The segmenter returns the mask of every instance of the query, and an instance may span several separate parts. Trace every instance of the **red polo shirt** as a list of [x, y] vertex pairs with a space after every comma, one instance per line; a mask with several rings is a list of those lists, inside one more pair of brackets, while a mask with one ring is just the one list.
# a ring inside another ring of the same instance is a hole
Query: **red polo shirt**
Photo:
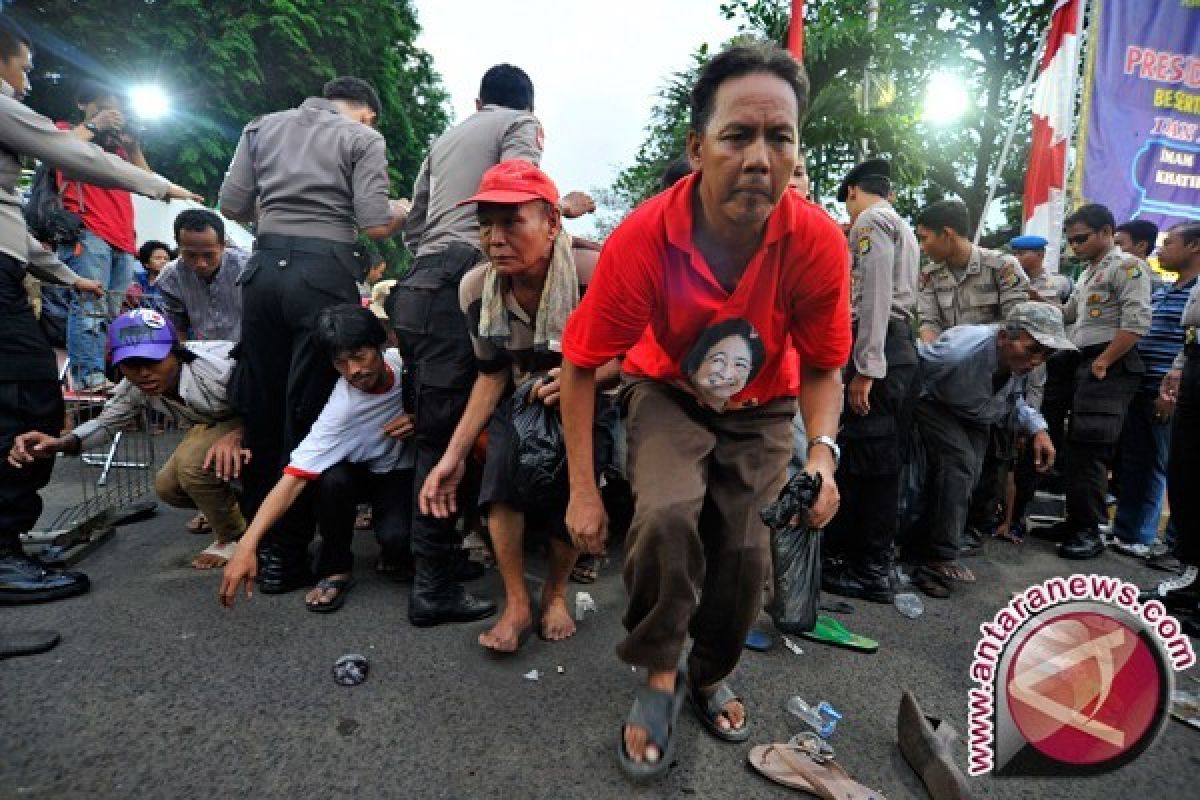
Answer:
[[757, 405], [799, 392], [799, 364], [826, 369], [841, 368], [851, 353], [848, 247], [839, 227], [821, 208], [787, 191], [768, 220], [763, 240], [732, 294], [722, 288], [693, 242], [692, 194], [699, 176], [695, 173], [639, 207], [607, 239], [587, 293], [568, 322], [563, 339], [563, 356], [580, 367], [596, 368], [624, 352], [624, 372], [695, 388], [704, 376], [695, 365], [721, 348], [707, 340], [706, 331], [724, 321], [745, 320], [761, 347], [728, 348], [718, 359], [754, 358], [748, 383], [729, 399], [726, 409]]
[[[129, 253], [135, 253], [137, 249], [133, 206], [131, 194], [126, 190], [104, 188], [78, 181], [67, 180], [61, 171], [57, 175], [60, 186], [64, 187], [62, 198], [64, 209], [80, 215], [86, 228], [116, 249]], [[119, 148], [115, 154], [128, 161], [129, 157], [123, 148]], [[59, 122], [58, 128], [69, 131], [73, 126], [65, 122]], [[79, 204], [82, 196], [82, 212]]]

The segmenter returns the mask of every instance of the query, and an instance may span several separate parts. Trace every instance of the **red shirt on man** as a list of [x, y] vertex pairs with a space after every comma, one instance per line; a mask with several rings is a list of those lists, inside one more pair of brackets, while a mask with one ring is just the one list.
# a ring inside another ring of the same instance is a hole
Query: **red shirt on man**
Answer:
[[[680, 385], [704, 401], [709, 390], [718, 396], [716, 408], [749, 407], [799, 393], [799, 364], [828, 370], [845, 366], [851, 351], [848, 247], [838, 226], [821, 208], [787, 191], [769, 218], [761, 245], [731, 294], [720, 285], [693, 241], [693, 192], [698, 176], [693, 174], [637, 208], [611, 235], [604, 246], [589, 290], [567, 324], [562, 345], [565, 358], [580, 367], [595, 368], [625, 352], [624, 372]], [[731, 344], [723, 345], [707, 334], [714, 330], [731, 332], [716, 334]]]
[[[114, 248], [127, 253], [135, 253], [137, 249], [132, 198], [128, 191], [103, 188], [77, 181], [65, 180], [63, 173], [58, 172], [59, 185], [63, 188], [62, 199], [64, 208], [80, 216], [86, 228]], [[125, 160], [129, 160], [126, 152], [120, 148], [115, 153]], [[73, 126], [61, 121], [57, 127], [69, 131]], [[79, 203], [82, 196], [82, 211]]]

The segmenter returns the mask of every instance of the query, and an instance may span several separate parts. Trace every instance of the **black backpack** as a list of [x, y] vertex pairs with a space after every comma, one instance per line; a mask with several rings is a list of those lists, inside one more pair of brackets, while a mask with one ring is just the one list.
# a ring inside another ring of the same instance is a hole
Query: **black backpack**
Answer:
[[[84, 227], [83, 220], [76, 214], [65, 209], [62, 201], [63, 187], [57, 186], [56, 171], [46, 163], [41, 163], [36, 170], [24, 211], [27, 226], [36, 239], [55, 245], [74, 245], [81, 238]], [[82, 188], [77, 185], [80, 210], [83, 206]]]

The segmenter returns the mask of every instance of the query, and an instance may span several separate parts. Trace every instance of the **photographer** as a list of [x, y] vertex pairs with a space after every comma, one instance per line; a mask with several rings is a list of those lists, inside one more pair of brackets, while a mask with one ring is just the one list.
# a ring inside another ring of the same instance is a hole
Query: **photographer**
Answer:
[[[102, 314], [92, 307], [73, 304], [67, 322], [67, 346], [73, 377], [77, 386], [87, 388], [109, 388], [104, 372], [104, 316], [111, 318], [120, 313], [121, 301], [134, 276], [136, 245], [133, 204], [129, 192], [66, 179], [60, 171], [58, 178], [64, 209], [78, 216], [84, 225], [78, 242], [60, 245], [58, 253], [60, 259], [83, 277], [98, 281], [107, 291], [107, 307], [101, 305]], [[83, 121], [75, 126], [60, 121], [58, 128], [71, 131], [78, 139], [93, 143], [142, 169], [150, 171], [136, 136], [132, 132], [132, 122], [121, 109], [120, 97], [114, 89], [92, 81], [84, 81], [77, 90], [76, 103], [83, 115]]]

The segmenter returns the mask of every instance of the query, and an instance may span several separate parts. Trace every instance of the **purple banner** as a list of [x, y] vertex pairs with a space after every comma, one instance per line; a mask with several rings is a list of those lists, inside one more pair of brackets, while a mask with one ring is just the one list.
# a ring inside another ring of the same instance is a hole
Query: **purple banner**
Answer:
[[1200, 0], [1096, 0], [1089, 47], [1093, 48], [1094, 71], [1090, 89], [1090, 104], [1081, 166], [1084, 201], [1101, 203], [1110, 208], [1119, 223], [1136, 218], [1148, 219], [1163, 229], [1182, 221], [1200, 219]]

